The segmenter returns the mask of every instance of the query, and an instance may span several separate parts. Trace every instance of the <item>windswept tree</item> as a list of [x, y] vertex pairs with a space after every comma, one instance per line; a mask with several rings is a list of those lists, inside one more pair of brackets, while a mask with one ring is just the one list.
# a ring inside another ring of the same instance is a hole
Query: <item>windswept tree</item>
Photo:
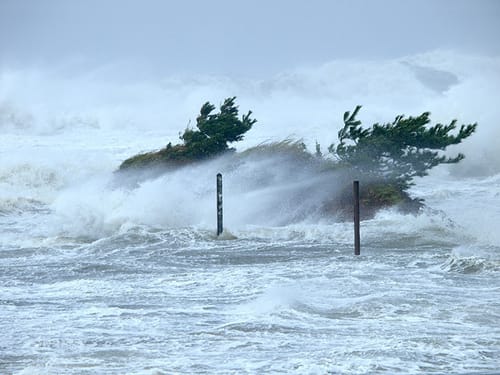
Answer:
[[230, 148], [228, 144], [242, 140], [246, 132], [250, 130], [257, 120], [251, 118], [251, 111], [239, 118], [238, 115], [238, 108], [235, 103], [236, 97], [226, 98], [220, 108], [219, 113], [211, 113], [215, 110], [215, 106], [207, 102], [201, 107], [199, 115], [196, 120], [196, 125], [197, 129], [186, 129], [180, 137], [183, 141], [189, 155], [198, 158], [202, 158], [218, 154], [226, 151]]
[[225, 99], [218, 113], [213, 113], [216, 107], [207, 101], [201, 108], [200, 113], [196, 120], [196, 129], [188, 128], [179, 136], [183, 143], [175, 145], [169, 144], [161, 150], [137, 155], [125, 160], [120, 166], [120, 170], [132, 168], [139, 168], [163, 166], [175, 166], [187, 164], [195, 161], [209, 158], [230, 150], [229, 144], [243, 139], [246, 132], [250, 130], [257, 120], [251, 118], [252, 112], [250, 111], [246, 114], [238, 117], [238, 107], [235, 103], [236, 97], [231, 97]]
[[364, 178], [393, 185], [402, 190], [407, 189], [412, 183], [413, 178], [427, 175], [430, 169], [440, 164], [447, 164], [456, 163], [463, 159], [464, 155], [460, 153], [452, 157], [445, 156], [443, 152], [448, 146], [458, 144], [468, 137], [476, 130], [477, 124], [461, 125], [456, 134], [451, 133], [457, 128], [457, 121], [453, 120], [449, 125], [438, 124], [430, 127], [430, 113], [426, 112], [416, 117], [397, 116], [393, 122], [384, 124], [377, 123], [368, 128], [363, 128], [360, 121], [355, 118], [362, 106], [357, 106], [353, 112], [344, 112], [344, 126], [338, 133], [339, 144], [328, 147], [330, 152], [342, 166], [350, 168], [357, 178]]

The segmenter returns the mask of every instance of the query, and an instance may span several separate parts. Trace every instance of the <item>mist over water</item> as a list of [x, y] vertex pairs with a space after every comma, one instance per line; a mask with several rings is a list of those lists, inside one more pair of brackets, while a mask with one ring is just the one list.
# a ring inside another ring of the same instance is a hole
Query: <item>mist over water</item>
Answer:
[[[294, 373], [472, 373], [497, 371], [494, 358], [500, 356], [499, 306], [500, 239], [497, 228], [500, 217], [500, 152], [495, 142], [499, 135], [500, 58], [437, 50], [428, 53], [376, 60], [337, 60], [286, 71], [261, 79], [239, 77], [141, 74], [140, 65], [111, 64], [92, 71], [72, 70], [71, 65], [37, 69], [5, 68], [0, 71], [0, 226], [0, 325], [6, 327], [0, 345], [0, 372], [15, 373], [235, 373], [279, 372]], [[339, 190], [334, 175], [292, 154], [267, 155], [260, 149], [244, 153], [252, 146], [289, 139], [301, 141], [312, 151], [319, 141], [325, 154], [342, 125], [342, 114], [363, 104], [359, 117], [365, 126], [392, 121], [397, 114], [417, 115], [430, 110], [433, 123], [479, 123], [476, 134], [449, 151], [450, 156], [462, 151], [467, 157], [457, 165], [439, 167], [412, 187], [412, 195], [425, 199], [427, 207], [418, 217], [387, 210], [362, 225], [363, 256], [352, 258], [352, 225], [323, 214], [319, 207]], [[150, 178], [135, 185], [122, 183], [114, 173], [123, 160], [135, 153], [157, 149], [178, 141], [179, 132], [194, 124], [200, 107], [207, 100], [217, 105], [235, 95], [242, 114], [251, 109], [258, 122], [237, 147], [238, 153]], [[224, 173], [225, 238], [215, 239], [215, 174]]]
[[[397, 114], [416, 115], [430, 110], [433, 123], [447, 123], [456, 118], [460, 124], [479, 122], [477, 133], [460, 145], [450, 149], [450, 155], [462, 151], [467, 158], [458, 165], [437, 170], [442, 178], [476, 177], [485, 178], [500, 173], [500, 152], [493, 141], [499, 134], [497, 123], [500, 114], [495, 102], [499, 94], [500, 71], [498, 58], [465, 55], [447, 51], [435, 51], [429, 53], [387, 60], [369, 61], [342, 60], [281, 73], [268, 79], [258, 80], [203, 76], [197, 77], [160, 77], [133, 80], [120, 75], [120, 66], [73, 75], [63, 71], [3, 70], [0, 77], [0, 125], [5, 141], [2, 150], [1, 182], [10, 202], [40, 201], [45, 204], [59, 204], [67, 192], [74, 192], [71, 200], [76, 204], [89, 205], [88, 199], [109, 194], [118, 200], [129, 201], [125, 193], [109, 190], [107, 181], [122, 160], [138, 152], [159, 149], [169, 142], [177, 143], [179, 133], [189, 126], [194, 126], [199, 107], [207, 100], [217, 104], [227, 97], [237, 95], [241, 113], [252, 110], [259, 122], [236, 147], [240, 151], [260, 143], [293, 139], [303, 141], [312, 151], [316, 142], [320, 143], [323, 151], [336, 140], [343, 113], [359, 104], [364, 105], [359, 117], [367, 127], [376, 122], [390, 122]], [[153, 200], [162, 195], [160, 186], [167, 185], [171, 197], [190, 181], [199, 190], [211, 189], [210, 174], [225, 164], [213, 162], [210, 171], [185, 171], [147, 183], [138, 190], [154, 189], [150, 185], [158, 184], [158, 191], [146, 193]], [[286, 161], [248, 168], [249, 176], [289, 170], [285, 181], [292, 187], [302, 180], [313, 180], [313, 176], [300, 178], [292, 173], [293, 163]], [[207, 217], [180, 222], [190, 225], [209, 221]], [[186, 201], [187, 196], [179, 196], [178, 202]], [[192, 206], [185, 214], [192, 217]], [[82, 189], [96, 193], [83, 194]], [[190, 173], [198, 178], [189, 179]]]

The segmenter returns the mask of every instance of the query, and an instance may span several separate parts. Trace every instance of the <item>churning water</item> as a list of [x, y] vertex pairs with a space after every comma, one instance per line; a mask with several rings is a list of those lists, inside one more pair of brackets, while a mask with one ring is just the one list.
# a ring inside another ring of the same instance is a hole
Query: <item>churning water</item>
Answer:
[[[98, 73], [67, 77], [63, 73], [4, 70], [0, 76], [0, 128], [2, 133], [0, 183], [0, 373], [11, 374], [328, 373], [370, 374], [375, 373], [495, 373], [499, 370], [500, 344], [500, 154], [495, 140], [499, 135], [500, 60], [436, 52], [397, 60], [365, 62], [337, 61], [317, 68], [294, 71], [261, 82], [218, 78], [171, 78], [154, 81], [121, 80]], [[311, 149], [317, 139], [325, 149], [335, 138], [344, 111], [365, 105], [359, 116], [366, 124], [391, 120], [399, 113], [415, 115], [430, 109], [436, 122], [479, 122], [478, 132], [452, 152], [464, 151], [468, 159], [451, 169], [442, 168], [417, 182], [411, 193], [426, 200], [427, 207], [418, 217], [385, 210], [362, 224], [362, 256], [353, 257], [352, 224], [322, 216], [316, 207], [336, 191], [335, 178], [297, 165], [297, 161], [281, 156], [247, 155], [235, 161], [224, 158], [147, 180], [135, 187], [118, 184], [113, 173], [123, 159], [139, 151], [160, 148], [177, 137], [206, 99], [216, 103], [236, 94], [242, 111], [252, 110], [259, 121], [238, 148], [242, 150], [267, 140], [278, 141], [288, 137], [301, 138]], [[224, 172], [226, 235], [215, 237], [215, 173]]]

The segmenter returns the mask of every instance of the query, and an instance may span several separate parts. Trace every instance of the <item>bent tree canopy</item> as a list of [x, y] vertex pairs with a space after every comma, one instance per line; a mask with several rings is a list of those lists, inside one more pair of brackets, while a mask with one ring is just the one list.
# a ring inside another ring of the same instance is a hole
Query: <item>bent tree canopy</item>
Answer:
[[392, 123], [381, 124], [377, 123], [366, 129], [361, 126], [361, 122], [355, 118], [362, 106], [357, 106], [353, 112], [344, 112], [344, 126], [338, 133], [339, 144], [332, 144], [328, 149], [342, 166], [351, 168], [354, 173], [362, 177], [378, 180], [397, 185], [401, 190], [409, 187], [413, 178], [427, 175], [430, 169], [440, 164], [447, 163], [456, 163], [463, 159], [464, 155], [460, 153], [452, 158], [441, 154], [448, 146], [458, 144], [468, 137], [476, 130], [477, 124], [461, 125], [457, 134], [451, 134], [457, 127], [455, 119], [448, 125], [439, 124], [428, 127], [430, 120], [430, 113], [426, 112], [416, 117], [397, 116]]
[[187, 128], [179, 138], [184, 142], [174, 145], [170, 143], [165, 147], [158, 151], [139, 154], [125, 160], [120, 166], [119, 170], [125, 170], [131, 168], [144, 168], [158, 166], [178, 166], [205, 159], [215, 156], [230, 149], [228, 144], [242, 140], [246, 132], [250, 130], [257, 120], [251, 118], [252, 112], [250, 111], [239, 119], [238, 114], [238, 107], [235, 103], [236, 97], [231, 97], [225, 99], [218, 113], [213, 113], [216, 107], [207, 101], [201, 108], [200, 113], [196, 120], [196, 125], [197, 129]]
[[196, 125], [198, 130], [187, 128], [180, 137], [191, 156], [199, 158], [215, 155], [228, 150], [229, 148], [228, 144], [242, 140], [246, 132], [250, 130], [257, 120], [250, 118], [252, 112], [250, 111], [240, 119], [238, 117], [238, 108], [235, 104], [235, 96], [230, 98], [226, 98], [220, 108], [219, 113], [211, 114], [216, 107], [207, 101], [201, 108], [199, 115], [196, 120]]

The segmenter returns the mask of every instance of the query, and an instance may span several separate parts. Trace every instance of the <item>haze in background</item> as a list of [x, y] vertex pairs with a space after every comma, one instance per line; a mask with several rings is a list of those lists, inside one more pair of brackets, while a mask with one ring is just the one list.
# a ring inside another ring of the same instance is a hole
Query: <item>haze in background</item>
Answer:
[[[137, 152], [161, 148], [169, 142], [177, 143], [179, 132], [194, 124], [197, 111], [206, 100], [218, 105], [225, 97], [237, 96], [241, 111], [252, 110], [258, 123], [237, 147], [241, 149], [269, 140], [302, 139], [312, 151], [317, 140], [325, 148], [335, 140], [344, 112], [360, 104], [364, 106], [359, 116], [365, 125], [390, 121], [398, 114], [415, 115], [431, 110], [433, 122], [447, 123], [456, 117], [460, 123], [479, 123], [478, 132], [452, 152], [464, 151], [467, 159], [454, 169], [458, 175], [492, 175], [500, 172], [500, 152], [492, 139], [499, 138], [500, 48], [497, 38], [500, 33], [500, 2], [487, 0], [397, 1], [227, 1], [162, 1], [156, 0], [132, 1], [0, 0], [0, 130], [4, 138], [3, 163], [9, 158], [15, 166], [28, 157], [27, 164], [44, 157], [51, 166], [80, 154], [74, 165], [79, 171], [82, 158], [88, 166], [90, 154], [109, 171], [116, 169], [120, 162]], [[52, 154], [66, 147], [64, 159]]]
[[500, 33], [500, 2], [492, 0], [443, 0], [439, 1], [421, 0], [393, 0], [371, 1], [350, 0], [272, 1], [263, 0], [243, 1], [217, 0], [210, 1], [108, 0], [69, 1], [65, 0], [0, 0], [0, 64], [9, 67], [60, 67], [70, 71], [93, 69], [119, 63], [127, 66], [126, 75], [161, 74], [192, 74], [261, 77], [307, 65], [348, 58], [355, 59], [372, 59], [400, 57], [437, 49], [451, 49], [466, 53], [498, 55], [500, 51], [498, 40]]

